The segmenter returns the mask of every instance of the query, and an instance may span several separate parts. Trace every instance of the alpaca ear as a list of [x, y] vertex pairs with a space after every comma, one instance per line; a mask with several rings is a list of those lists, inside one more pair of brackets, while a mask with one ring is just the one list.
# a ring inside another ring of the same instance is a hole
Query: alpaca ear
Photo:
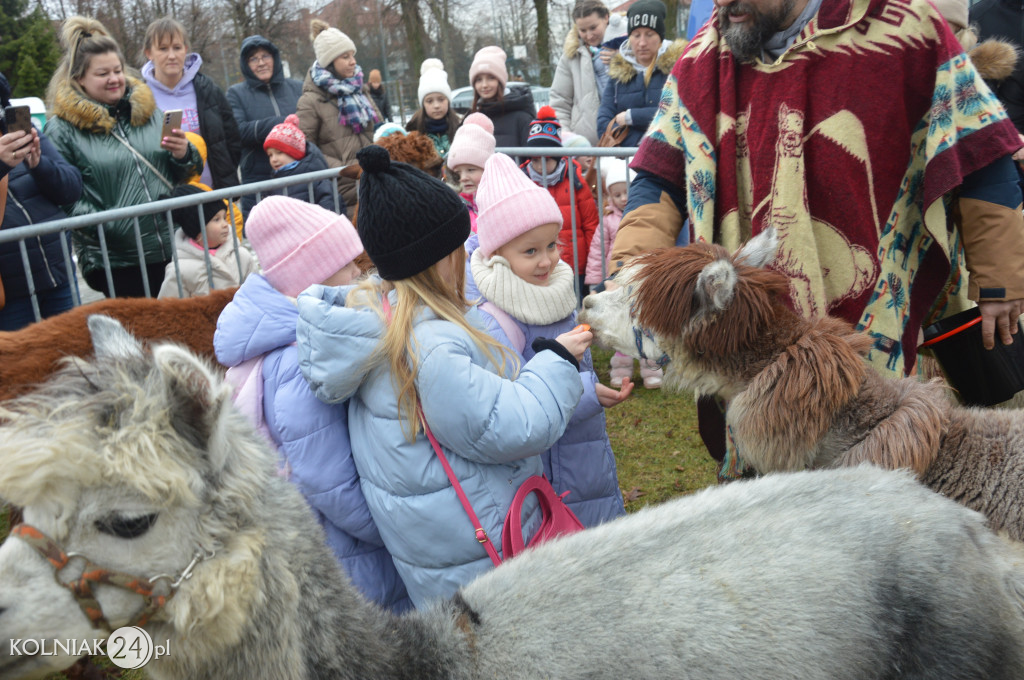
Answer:
[[732, 262], [724, 259], [719, 259], [713, 261], [702, 269], [697, 279], [695, 290], [699, 313], [715, 313], [726, 309], [733, 298], [738, 280], [737, 272]]
[[743, 245], [734, 255], [733, 260], [738, 263], [757, 268], [763, 268], [775, 260], [779, 244], [777, 232], [774, 227], [769, 227]]
[[[218, 433], [220, 417], [225, 413], [224, 405], [231, 395], [218, 376], [209, 369], [206, 364], [186, 349], [175, 345], [157, 345], [153, 350], [153, 358], [164, 379], [170, 404], [170, 423], [174, 430], [200, 450], [215, 453], [225, 448], [210, 445]], [[210, 460], [214, 470], [219, 470], [223, 465], [223, 460]]]
[[144, 354], [142, 344], [123, 327], [121, 323], [114, 319], [104, 315], [95, 314], [88, 317], [87, 324], [92, 341], [95, 357], [100, 358], [143, 358]]

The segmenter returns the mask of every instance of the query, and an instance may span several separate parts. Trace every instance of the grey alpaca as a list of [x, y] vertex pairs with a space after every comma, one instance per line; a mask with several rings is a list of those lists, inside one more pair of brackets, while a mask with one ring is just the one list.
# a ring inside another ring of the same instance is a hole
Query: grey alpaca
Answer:
[[774, 230], [766, 230], [734, 255], [719, 246], [703, 243], [651, 253], [628, 264], [617, 277], [622, 287], [586, 298], [581, 319], [592, 326], [598, 343], [635, 356], [639, 353], [667, 361], [665, 385], [728, 399], [726, 418], [743, 460], [762, 473], [873, 463], [888, 468], [912, 468], [929, 488], [986, 515], [993, 528], [1005, 530], [1013, 539], [1024, 540], [1024, 411], [965, 408], [953, 404], [948, 388], [941, 382], [883, 378], [863, 360], [875, 342], [837, 318], [803, 319], [785, 304], [790, 289], [785, 275], [764, 268], [775, 258], [777, 241]]
[[[744, 678], [998, 680], [1024, 677], [1024, 554], [985, 527], [983, 517], [927, 490], [906, 473], [866, 467], [770, 476], [696, 494], [533, 549], [465, 586], [454, 598], [400, 618], [373, 607], [346, 581], [298, 491], [275, 473], [275, 457], [230, 404], [229, 392], [209, 367], [179, 346], [157, 345], [148, 356], [115, 321], [94, 316], [90, 322], [97, 359], [72, 361], [40, 390], [0, 406], [0, 495], [25, 507], [26, 523], [67, 551], [82, 553], [106, 568], [137, 575], [181, 575], [195, 556], [191, 575], [144, 627], [156, 641], [169, 640], [171, 653], [145, 666], [153, 680], [331, 678], [380, 680], [699, 678], [713, 680]], [[0, 638], [90, 638], [98, 635], [42, 555], [19, 533], [0, 546]], [[100, 583], [96, 597], [111, 628], [131, 622], [142, 604], [138, 594]], [[72, 659], [11, 656], [5, 643], [0, 650], [0, 675], [6, 678], [40, 677]], [[72, 563], [61, 578], [77, 576]]]

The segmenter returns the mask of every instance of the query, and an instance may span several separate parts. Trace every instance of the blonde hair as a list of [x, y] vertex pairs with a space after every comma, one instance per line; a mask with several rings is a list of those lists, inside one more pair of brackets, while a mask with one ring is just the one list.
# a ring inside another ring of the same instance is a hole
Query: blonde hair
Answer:
[[128, 69], [120, 47], [102, 23], [90, 17], [72, 16], [65, 20], [61, 28], [60, 41], [64, 54], [48, 85], [47, 92], [48, 107], [52, 108], [57, 90], [66, 83], [84, 95], [78, 80], [84, 76], [93, 57], [110, 53], [116, 53], [123, 69]]
[[[464, 331], [497, 369], [500, 375], [514, 379], [519, 369], [518, 357], [494, 338], [471, 325], [464, 316], [471, 305], [464, 293], [466, 252], [461, 246], [444, 259], [450, 258], [455, 278], [454, 284], [442, 276], [439, 270], [440, 261], [426, 270], [406, 279], [391, 281], [365, 280], [351, 292], [346, 300], [346, 305], [369, 307], [377, 311], [387, 325], [384, 337], [371, 361], [371, 365], [388, 364], [398, 402], [399, 414], [407, 440], [413, 441], [420, 428], [417, 412], [417, 395], [414, 381], [418, 371], [416, 346], [413, 330], [414, 321], [420, 308], [426, 306], [440, 318], [456, 325]], [[392, 319], [386, 321], [380, 298], [391, 290], [395, 290], [397, 301], [392, 307]]]

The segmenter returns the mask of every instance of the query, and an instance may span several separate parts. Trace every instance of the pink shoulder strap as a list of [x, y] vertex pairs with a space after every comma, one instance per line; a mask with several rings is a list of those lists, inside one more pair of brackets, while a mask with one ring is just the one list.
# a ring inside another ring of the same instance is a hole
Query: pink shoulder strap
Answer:
[[[472, 507], [468, 498], [443, 452], [442, 448], [427, 424], [421, 405], [417, 403], [417, 413], [424, 431], [443, 467], [466, 513], [475, 529], [476, 538], [484, 547], [495, 566], [501, 565], [502, 560]], [[392, 315], [390, 303], [386, 293], [382, 297], [382, 305], [386, 321], [390, 323]]]
[[484, 301], [478, 305], [479, 309], [491, 315], [498, 323], [507, 337], [519, 354], [522, 354], [525, 348], [525, 336], [522, 330], [512, 317], [506, 312], [489, 301]]

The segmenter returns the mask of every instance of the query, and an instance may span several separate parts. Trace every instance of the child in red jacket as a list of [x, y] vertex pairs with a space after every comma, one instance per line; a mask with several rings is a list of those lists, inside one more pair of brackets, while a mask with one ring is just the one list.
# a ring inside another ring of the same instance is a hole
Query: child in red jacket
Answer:
[[526, 146], [539, 149], [551, 149], [554, 155], [550, 157], [536, 157], [521, 166], [533, 182], [546, 189], [555, 199], [563, 216], [563, 224], [559, 236], [559, 247], [562, 260], [571, 266], [577, 279], [578, 301], [589, 292], [584, 282], [590, 245], [598, 226], [599, 215], [593, 194], [584, 179], [581, 167], [574, 159], [557, 155], [562, 149], [561, 126], [553, 109], [548, 105], [540, 108], [537, 118], [531, 124]]

